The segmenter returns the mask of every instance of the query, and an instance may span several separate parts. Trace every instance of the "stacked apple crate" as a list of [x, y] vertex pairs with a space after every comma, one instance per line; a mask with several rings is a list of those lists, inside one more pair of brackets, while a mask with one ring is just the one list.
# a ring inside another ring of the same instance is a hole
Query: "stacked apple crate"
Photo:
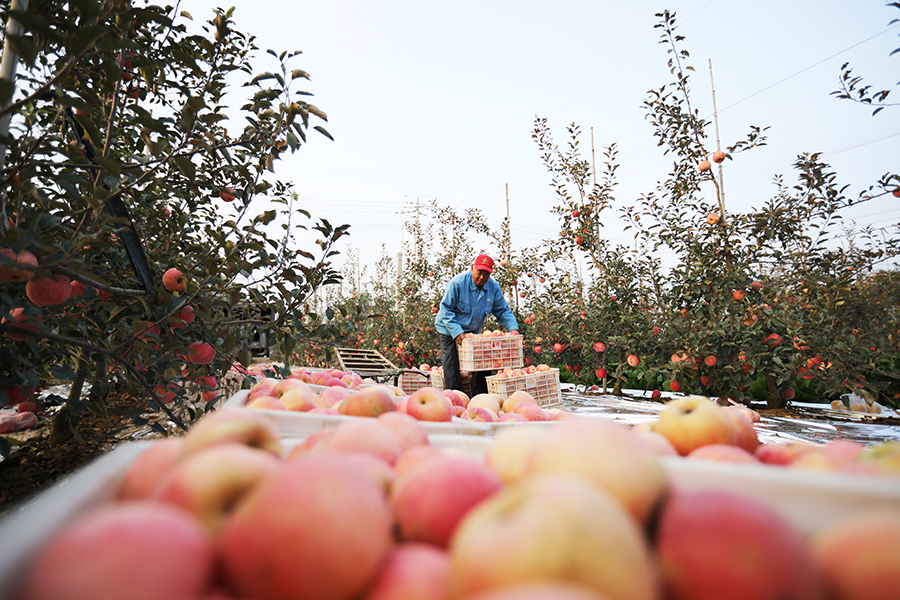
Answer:
[[546, 370], [512, 376], [504, 376], [498, 375], [486, 377], [488, 392], [505, 399], [514, 392], [520, 390], [527, 392], [534, 398], [538, 405], [545, 406], [562, 403], [559, 373], [559, 369], [551, 368]]
[[[433, 367], [430, 373], [430, 386], [440, 390], [445, 389], [442, 367]], [[472, 393], [472, 373], [469, 371], [460, 369], [463, 389], [462, 391], [471, 397]]]
[[492, 336], [483, 336], [465, 337], [459, 349], [459, 362], [461, 370], [474, 371], [495, 370], [520, 367], [524, 365], [523, 344], [523, 335], [494, 335]]
[[431, 381], [430, 372], [418, 370], [404, 370], [400, 375], [398, 382], [398, 386], [407, 394], [411, 394], [417, 390], [431, 385]]

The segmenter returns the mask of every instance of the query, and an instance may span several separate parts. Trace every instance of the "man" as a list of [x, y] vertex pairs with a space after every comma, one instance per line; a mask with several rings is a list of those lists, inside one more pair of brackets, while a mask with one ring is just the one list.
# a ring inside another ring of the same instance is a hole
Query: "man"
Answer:
[[[501, 326], [514, 334], [518, 333], [517, 321], [502, 294], [499, 284], [491, 278], [494, 262], [492, 258], [485, 254], [481, 254], [475, 260], [470, 270], [459, 274], [450, 281], [444, 295], [435, 319], [435, 327], [439, 335], [445, 389], [463, 390], [459, 364], [459, 354], [458, 347], [462, 342], [464, 333], [479, 333], [488, 314], [493, 314]], [[486, 370], [473, 373], [472, 395], [487, 393]]]

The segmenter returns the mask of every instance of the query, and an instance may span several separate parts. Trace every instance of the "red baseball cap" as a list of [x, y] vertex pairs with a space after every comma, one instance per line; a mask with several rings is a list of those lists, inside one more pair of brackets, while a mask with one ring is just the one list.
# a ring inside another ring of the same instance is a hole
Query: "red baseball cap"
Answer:
[[494, 263], [493, 259], [489, 256], [485, 254], [481, 254], [474, 260], [473, 267], [480, 270], [484, 270], [490, 273], [494, 272], [493, 271], [493, 267]]

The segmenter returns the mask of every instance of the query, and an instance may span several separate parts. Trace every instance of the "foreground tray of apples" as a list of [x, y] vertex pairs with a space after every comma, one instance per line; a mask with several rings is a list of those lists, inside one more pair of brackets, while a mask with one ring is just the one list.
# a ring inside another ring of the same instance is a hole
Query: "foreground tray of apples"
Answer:
[[[716, 600], [894, 598], [900, 586], [900, 480], [883, 457], [897, 452], [890, 444], [860, 450], [849, 462], [878, 467], [847, 473], [703, 459], [693, 453], [705, 446], [736, 446], [736, 429], [721, 428], [721, 408], [704, 398], [667, 405], [650, 431], [599, 419], [562, 423], [553, 427], [509, 427], [490, 438], [455, 436], [461, 443], [436, 445], [421, 421], [395, 409], [367, 419], [349, 419], [305, 438], [283, 438], [262, 413], [228, 406], [201, 418], [181, 437], [122, 446], [101, 459], [107, 467], [91, 466], [0, 525], [0, 540], [27, 540], [5, 546], [16, 560], [0, 559], [0, 595], [4, 600], [247, 599], [383, 600], [391, 598], [483, 600]], [[795, 522], [786, 503], [820, 515], [818, 521]], [[790, 487], [788, 496], [747, 493], [757, 486]], [[40, 536], [30, 534], [36, 522], [59, 521]], [[480, 452], [471, 452], [471, 440], [478, 439]], [[841, 490], [840, 507], [830, 507]]]

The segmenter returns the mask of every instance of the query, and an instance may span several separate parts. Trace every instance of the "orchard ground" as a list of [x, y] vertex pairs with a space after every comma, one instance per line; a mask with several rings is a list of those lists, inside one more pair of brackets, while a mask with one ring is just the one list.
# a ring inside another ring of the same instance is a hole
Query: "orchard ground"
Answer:
[[[135, 426], [127, 410], [136, 404], [136, 398], [110, 396], [105, 411], [87, 411], [78, 422], [78, 436], [61, 443], [50, 444], [49, 439], [49, 414], [42, 416], [36, 428], [9, 436], [20, 443], [9, 458], [0, 462], [0, 518], [11, 509], [40, 493], [81, 467], [124, 442], [161, 437], [147, 425]], [[832, 410], [825, 404], [792, 403], [791, 408], [773, 410], [760, 406], [753, 406], [763, 417], [757, 428], [762, 442], [781, 442], [798, 441], [819, 444], [840, 438], [872, 444], [891, 439], [900, 439], [900, 416], [864, 415]], [[649, 391], [625, 390], [622, 397], [564, 383], [562, 387], [562, 409], [578, 414], [601, 416], [630, 425], [654, 419], [664, 405], [664, 401], [677, 395], [666, 393], [658, 400], [651, 400]], [[147, 414], [148, 418], [161, 419], [159, 414]], [[173, 426], [165, 429], [177, 434]], [[50, 407], [49, 413], [59, 407]]]

